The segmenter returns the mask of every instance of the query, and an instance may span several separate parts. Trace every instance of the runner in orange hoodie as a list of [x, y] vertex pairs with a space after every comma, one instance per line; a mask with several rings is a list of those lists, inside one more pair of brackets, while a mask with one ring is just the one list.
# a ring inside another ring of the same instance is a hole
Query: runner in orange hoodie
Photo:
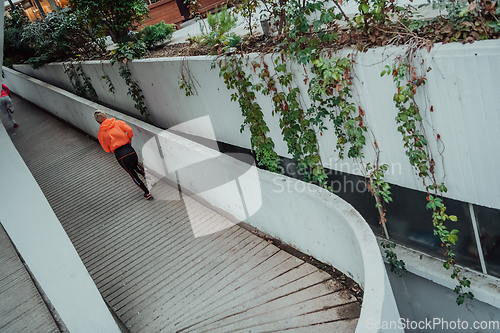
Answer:
[[139, 178], [136, 172], [145, 177], [144, 170], [138, 164], [138, 158], [136, 153], [130, 143], [133, 136], [133, 129], [123, 121], [112, 118], [108, 119], [106, 115], [103, 111], [98, 110], [94, 114], [95, 120], [101, 125], [98, 134], [98, 139], [103, 149], [108, 153], [113, 152], [120, 165], [127, 171], [134, 181], [144, 192], [144, 197], [148, 200], [152, 200], [153, 198], [146, 186]]

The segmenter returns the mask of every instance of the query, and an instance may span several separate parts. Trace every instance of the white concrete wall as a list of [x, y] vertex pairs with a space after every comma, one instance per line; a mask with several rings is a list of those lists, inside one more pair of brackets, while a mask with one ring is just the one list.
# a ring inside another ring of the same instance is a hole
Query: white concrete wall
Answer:
[[[364, 300], [357, 332], [379, 332], [375, 327], [371, 328], [367, 323], [385, 320], [397, 320], [399, 315], [391, 288], [375, 238], [369, 227], [360, 215], [347, 203], [335, 195], [317, 187], [289, 178], [258, 169], [254, 182], [259, 182], [262, 198], [257, 198], [255, 193], [249, 196], [244, 196], [246, 202], [239, 203], [229, 196], [212, 197], [204, 193], [199, 194], [203, 199], [233, 215], [238, 216], [242, 205], [252, 206], [255, 199], [263, 204], [255, 214], [249, 217], [246, 222], [320, 260], [329, 263], [350, 276], [364, 288]], [[15, 93], [37, 104], [90, 134], [96, 136], [98, 128], [92, 114], [96, 108], [104, 109], [109, 115], [123, 120], [133, 127], [135, 135], [133, 141], [134, 148], [139, 152], [144, 144], [157, 136], [163, 141], [170, 141], [173, 146], [184, 146], [185, 150], [163, 149], [162, 153], [167, 160], [175, 160], [180, 164], [190, 164], [201, 159], [213, 159], [217, 152], [168, 132], [74, 96], [62, 90], [8, 69], [4, 68], [7, 83]], [[225, 171], [229, 174], [244, 174], [249, 166], [229, 157], [220, 160]], [[181, 185], [188, 190], [195, 192], [205, 184], [198, 183], [204, 178], [194, 174], [185, 178]], [[175, 181], [175, 173], [171, 172], [166, 176]], [[302, 186], [310, 187], [310, 191], [301, 191]], [[281, 191], [289, 186], [295, 191]], [[46, 98], [39, 100], [41, 96]]]
[[100, 332], [104, 333], [120, 331], [93, 281], [68, 237], [44, 196], [41, 190], [12, 143], [4, 127], [0, 125], [0, 206], [0, 221], [38, 282], [70, 332]]
[[[438, 44], [429, 52], [422, 50], [414, 64], [419, 72], [423, 68], [433, 68], [427, 75], [427, 84], [416, 94], [424, 119], [425, 128], [436, 165], [437, 181], [445, 180], [449, 191], [447, 197], [488, 207], [500, 209], [500, 179], [493, 170], [500, 162], [500, 154], [495, 153], [495, 147], [500, 146], [500, 130], [498, 115], [500, 108], [500, 95], [496, 91], [496, 80], [500, 75], [500, 43], [494, 40], [465, 45], [454, 43], [443, 45]], [[207, 115], [211, 117], [217, 140], [250, 149], [250, 131], [239, 132], [243, 119], [237, 103], [230, 101], [230, 95], [218, 73], [218, 69], [210, 69], [215, 58], [200, 56], [187, 59], [177, 58], [161, 58], [138, 60], [129, 63], [133, 79], [138, 81], [144, 93], [152, 122], [163, 128], [168, 128], [192, 119]], [[385, 179], [391, 183], [414, 189], [423, 190], [421, 181], [410, 166], [394, 119], [397, 113], [392, 99], [395, 87], [390, 76], [380, 78], [380, 74], [386, 64], [392, 65], [394, 57], [404, 52], [402, 48], [388, 47], [369, 50], [365, 53], [352, 53], [356, 63], [354, 67], [354, 101], [366, 111], [365, 123], [372, 132], [381, 150], [380, 163], [387, 163], [391, 169]], [[127, 94], [127, 87], [118, 74], [118, 65], [111, 66], [109, 62], [94, 62], [84, 62], [83, 70], [91, 80], [101, 103], [132, 114], [138, 114], [134, 107], [134, 102]], [[331, 128], [319, 137], [321, 157], [326, 167], [354, 174], [361, 174], [351, 161], [338, 161], [335, 149], [336, 138]], [[27, 65], [15, 65], [16, 69], [71, 92], [72, 88], [61, 64], [51, 64], [34, 71]], [[271, 115], [272, 104], [269, 98], [258, 95], [258, 101], [261, 105], [279, 155], [289, 157], [286, 144], [281, 137], [278, 118]], [[194, 86], [198, 94], [187, 98], [179, 86], [180, 70], [184, 66], [185, 74], [189, 70], [195, 79]], [[307, 88], [303, 82], [303, 68], [295, 66], [295, 83], [300, 87], [303, 100], [307, 102]], [[365, 149], [365, 161], [374, 163], [375, 155], [370, 142]], [[110, 93], [105, 81], [99, 78], [105, 74], [109, 76], [116, 90], [114, 95]], [[250, 60], [259, 59], [255, 54]]]

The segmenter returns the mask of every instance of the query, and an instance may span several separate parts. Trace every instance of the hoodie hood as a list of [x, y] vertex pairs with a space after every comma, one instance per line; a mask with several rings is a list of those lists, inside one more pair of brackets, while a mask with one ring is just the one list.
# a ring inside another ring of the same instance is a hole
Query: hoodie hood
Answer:
[[100, 128], [103, 130], [108, 130], [114, 127], [115, 123], [115, 118], [107, 118], [101, 123]]

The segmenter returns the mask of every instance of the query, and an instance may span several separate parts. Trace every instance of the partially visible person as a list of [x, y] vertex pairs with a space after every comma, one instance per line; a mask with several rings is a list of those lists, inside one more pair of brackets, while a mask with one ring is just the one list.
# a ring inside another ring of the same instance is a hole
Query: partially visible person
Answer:
[[14, 107], [11, 98], [11, 93], [7, 86], [6, 85], [2, 83], [2, 86], [0, 100], [0, 109], [7, 115], [9, 119], [13, 124], [14, 128], [16, 128], [20, 125], [16, 122], [12, 115], [14, 112]]
[[98, 140], [104, 150], [108, 153], [113, 152], [118, 162], [128, 173], [136, 184], [143, 190], [145, 200], [152, 200], [153, 197], [145, 185], [138, 176], [137, 172], [145, 178], [145, 173], [142, 167], [138, 166], [138, 158], [136, 153], [130, 143], [133, 136], [133, 132], [132, 128], [122, 121], [114, 118], [107, 118], [106, 114], [101, 110], [97, 110], [94, 114], [95, 120], [101, 125], [98, 134]]

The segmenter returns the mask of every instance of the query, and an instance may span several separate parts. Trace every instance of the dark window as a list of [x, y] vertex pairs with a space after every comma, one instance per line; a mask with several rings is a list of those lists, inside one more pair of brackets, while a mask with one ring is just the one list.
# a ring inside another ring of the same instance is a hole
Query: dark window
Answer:
[[479, 228], [479, 235], [488, 274], [493, 276], [500, 277], [500, 210], [474, 205], [474, 209]]
[[[441, 242], [438, 236], [433, 234], [432, 215], [432, 210], [426, 208], [427, 201], [426, 197], [426, 193], [393, 185], [392, 184], [391, 189], [393, 201], [387, 208], [387, 215], [389, 234], [392, 239], [402, 244], [429, 254], [441, 259], [445, 259], [445, 249], [441, 246]], [[447, 208], [446, 213], [449, 215], [454, 215], [458, 217], [458, 222], [447, 221], [446, 225], [449, 230], [455, 229], [459, 230], [457, 245], [452, 248], [455, 254], [457, 263], [481, 271], [481, 267], [473, 230], [468, 203], [462, 202], [444, 197], [443, 202]]]

